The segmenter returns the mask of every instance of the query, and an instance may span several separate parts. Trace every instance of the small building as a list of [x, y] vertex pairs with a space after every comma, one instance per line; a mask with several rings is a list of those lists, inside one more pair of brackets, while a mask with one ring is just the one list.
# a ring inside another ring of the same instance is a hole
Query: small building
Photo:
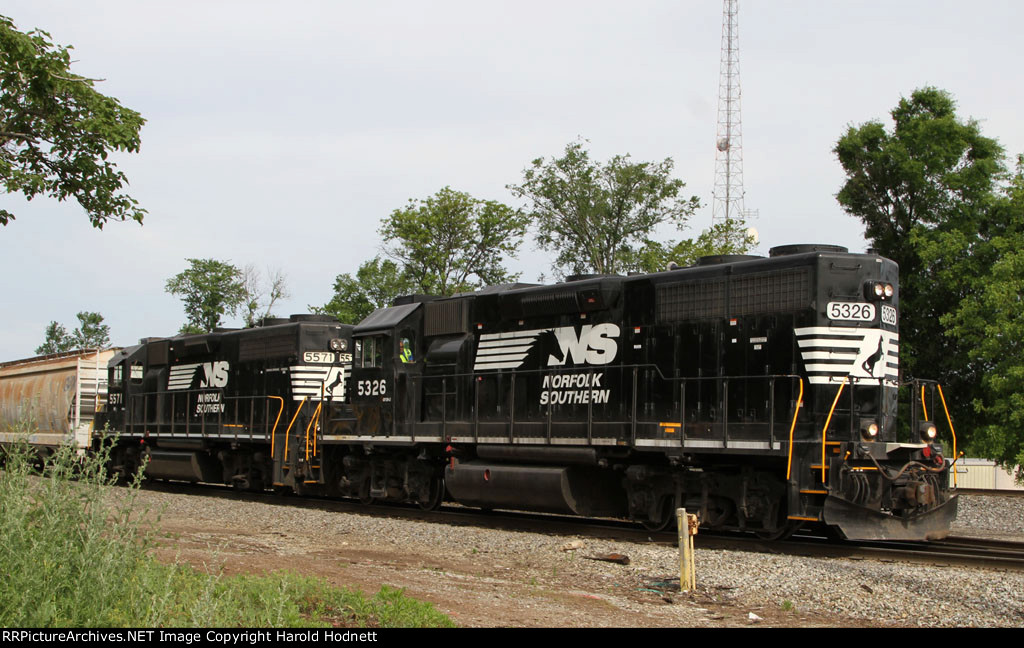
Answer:
[[[999, 466], [993, 461], [986, 459], [980, 459], [964, 458], [957, 462], [955, 467], [956, 475], [956, 487], [963, 489], [992, 490], [1009, 490], [1024, 491], [1024, 487], [1016, 483], [1013, 475]], [[953, 484], [953, 476], [951, 473], [950, 478], [951, 487]]]

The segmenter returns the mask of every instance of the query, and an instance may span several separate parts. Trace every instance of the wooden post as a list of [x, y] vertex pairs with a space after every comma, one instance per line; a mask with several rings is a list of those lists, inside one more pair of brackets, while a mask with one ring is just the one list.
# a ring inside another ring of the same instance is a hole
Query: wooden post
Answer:
[[697, 532], [699, 524], [697, 515], [687, 514], [685, 508], [679, 508], [677, 512], [677, 522], [680, 558], [680, 592], [695, 590], [695, 569], [693, 537]]

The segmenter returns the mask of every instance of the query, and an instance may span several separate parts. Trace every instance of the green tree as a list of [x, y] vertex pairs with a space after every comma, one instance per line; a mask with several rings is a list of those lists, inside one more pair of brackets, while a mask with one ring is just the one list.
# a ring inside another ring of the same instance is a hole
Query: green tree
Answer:
[[879, 253], [900, 264], [900, 335], [901, 369], [904, 377], [935, 378], [957, 399], [951, 404], [955, 421], [976, 420], [972, 404], [982, 399], [985, 365], [970, 357], [970, 349], [944, 324], [972, 288], [963, 273], [973, 270], [982, 275], [988, 274], [983, 259], [973, 254], [994, 232], [993, 207], [998, 201], [998, 186], [1005, 173], [1002, 149], [996, 140], [983, 136], [976, 121], [959, 119], [953, 98], [946, 92], [928, 86], [901, 100], [891, 114], [894, 124], [890, 133], [878, 120], [847, 128], [834, 150], [848, 177], [836, 197], [845, 210], [865, 223], [865, 236]]
[[482, 286], [504, 283], [516, 279], [502, 265], [502, 257], [515, 254], [525, 235], [528, 219], [516, 210], [495, 201], [484, 201], [446, 187], [424, 200], [411, 200], [406, 208], [396, 210], [382, 222], [380, 233], [384, 240], [385, 253], [402, 264], [403, 271], [421, 294], [450, 295]]
[[[70, 71], [70, 48], [52, 44], [48, 33], [41, 31], [19, 32], [9, 18], [0, 15], [0, 176], [8, 193], [20, 192], [30, 199], [41, 193], [62, 200], [72, 197], [84, 208], [94, 226], [100, 229], [109, 220], [135, 220], [141, 223], [145, 212], [134, 199], [121, 191], [128, 179], [107, 157], [114, 151], [138, 152], [140, 144], [139, 132], [144, 122], [140, 115], [94, 89], [94, 80], [76, 75]], [[0, 224], [5, 225], [15, 217], [10, 211], [0, 209]]]
[[46, 329], [44, 343], [35, 349], [35, 353], [39, 355], [44, 355], [67, 352], [74, 348], [73, 338], [68, 334], [67, 329], [56, 321], [51, 321]]
[[74, 348], [83, 349], [99, 349], [106, 348], [109, 344], [109, 326], [103, 323], [103, 317], [100, 313], [92, 312], [78, 312], [79, 327], [73, 333]]
[[322, 307], [311, 307], [316, 312], [332, 315], [344, 323], [356, 324], [377, 309], [390, 305], [395, 297], [415, 292], [417, 284], [393, 261], [377, 257], [360, 265], [355, 277], [346, 273], [337, 276], [334, 285], [334, 295], [330, 301]]
[[643, 272], [657, 272], [665, 270], [670, 263], [679, 266], [693, 265], [700, 257], [717, 255], [744, 254], [750, 252], [757, 243], [757, 239], [748, 229], [743, 219], [730, 219], [715, 224], [700, 233], [697, 238], [684, 239], [677, 242], [662, 243], [648, 239], [635, 260], [627, 264], [631, 267]]
[[45, 342], [35, 350], [40, 355], [65, 352], [77, 349], [99, 349], [106, 348], [109, 344], [109, 326], [103, 323], [103, 317], [100, 313], [90, 312], [78, 312], [79, 327], [70, 334], [64, 326], [52, 320], [45, 330]]
[[[1024, 366], [1024, 156], [1018, 156], [1016, 175], [991, 209], [983, 231], [969, 236], [962, 232], [945, 233], [931, 238], [923, 245], [922, 256], [926, 262], [938, 265], [941, 281], [960, 286], [964, 297], [940, 320], [951, 336], [964, 347], [980, 383], [972, 403], [977, 413], [971, 441], [971, 451], [997, 461], [1008, 471], [1024, 465]], [[1018, 480], [1024, 480], [1024, 472], [1017, 472]]]
[[670, 157], [659, 163], [649, 162], [633, 163], [628, 155], [615, 156], [605, 165], [592, 160], [580, 141], [567, 144], [563, 157], [547, 161], [540, 157], [524, 170], [524, 183], [507, 187], [515, 196], [529, 201], [529, 214], [536, 228], [536, 237], [540, 248], [557, 254], [553, 268], [558, 275], [586, 273], [613, 274], [637, 269], [645, 246], [658, 226], [670, 222], [681, 229], [700, 204], [696, 196], [684, 200], [678, 196], [685, 185], [681, 180], [671, 178], [673, 163]]
[[182, 299], [188, 322], [181, 328], [182, 333], [211, 332], [221, 325], [222, 318], [226, 315], [235, 315], [244, 304], [246, 299], [243, 274], [237, 267], [228, 263], [212, 259], [193, 259], [189, 258], [190, 267], [167, 281], [165, 291]]

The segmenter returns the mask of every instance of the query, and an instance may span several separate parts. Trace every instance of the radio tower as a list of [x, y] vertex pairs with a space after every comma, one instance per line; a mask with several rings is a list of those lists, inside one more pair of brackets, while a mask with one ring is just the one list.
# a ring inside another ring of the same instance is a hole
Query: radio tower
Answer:
[[716, 141], [716, 170], [713, 194], [712, 221], [713, 225], [733, 219], [745, 217], [743, 200], [744, 196], [742, 173], [742, 137], [740, 103], [741, 96], [739, 70], [738, 29], [738, 0], [723, 0], [723, 20], [717, 136]]

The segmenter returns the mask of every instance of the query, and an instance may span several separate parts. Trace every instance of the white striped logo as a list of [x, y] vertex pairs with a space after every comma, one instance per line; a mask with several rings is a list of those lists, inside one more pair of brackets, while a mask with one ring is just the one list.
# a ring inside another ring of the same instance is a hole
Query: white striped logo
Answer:
[[215, 362], [183, 364], [171, 367], [168, 380], [168, 390], [187, 390], [191, 388], [194, 381], [197, 369], [201, 368], [201, 379], [198, 388], [222, 388], [226, 386], [229, 378], [230, 364], [226, 361], [215, 361]]
[[190, 389], [194, 379], [195, 372], [199, 367], [201, 363], [187, 364], [172, 366], [170, 370], [168, 382], [168, 390], [186, 390]]
[[618, 346], [616, 339], [621, 332], [616, 324], [583, 325], [577, 335], [575, 327], [557, 327], [531, 330], [484, 334], [480, 336], [475, 359], [474, 371], [486, 370], [526, 368], [530, 369], [573, 364], [605, 365], [613, 361], [617, 354]]
[[293, 400], [301, 400], [305, 398], [317, 400], [323, 397], [333, 401], [346, 402], [346, 380], [351, 373], [352, 363], [347, 363], [341, 366], [308, 365], [290, 366], [292, 396]]
[[883, 384], [896, 386], [898, 382], [898, 334], [875, 328], [863, 328], [827, 326], [795, 329], [798, 345], [811, 384], [840, 384], [847, 375], [857, 385]]

